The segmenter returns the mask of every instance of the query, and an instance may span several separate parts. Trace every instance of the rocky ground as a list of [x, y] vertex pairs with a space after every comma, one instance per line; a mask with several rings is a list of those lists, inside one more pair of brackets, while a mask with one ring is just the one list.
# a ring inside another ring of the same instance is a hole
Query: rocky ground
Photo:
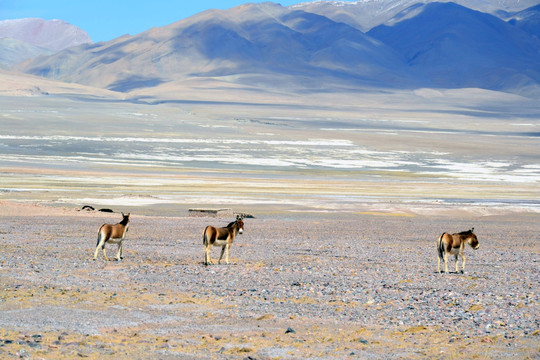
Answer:
[[[202, 230], [209, 224], [225, 226], [230, 219], [146, 217], [133, 214], [121, 262], [92, 260], [98, 227], [105, 222], [113, 223], [121, 220], [120, 215], [2, 204], [0, 214], [0, 358], [61, 359], [65, 358], [194, 359], [381, 359], [463, 359], [540, 358], [539, 261], [540, 219], [538, 215], [521, 215], [468, 218], [427, 216], [405, 217], [360, 214], [343, 216], [333, 215], [284, 214], [245, 220], [245, 231], [231, 248], [231, 265], [203, 266]], [[474, 227], [480, 242], [480, 250], [466, 249], [467, 261], [465, 274], [437, 274], [436, 239], [443, 231], [456, 232]], [[108, 256], [113, 257], [117, 246], [109, 245]], [[215, 259], [220, 251], [215, 247], [212, 254]]]

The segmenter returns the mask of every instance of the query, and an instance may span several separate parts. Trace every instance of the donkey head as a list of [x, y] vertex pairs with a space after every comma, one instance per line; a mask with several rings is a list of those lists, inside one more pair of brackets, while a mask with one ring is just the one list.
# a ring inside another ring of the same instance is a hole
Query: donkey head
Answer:
[[467, 239], [468, 244], [475, 250], [479, 248], [479, 243], [476, 234], [474, 234], [474, 228], [472, 228], [469, 232], [470, 234]]
[[123, 218], [121, 223], [127, 224], [128, 221], [129, 223], [129, 219], [130, 213], [124, 214], [122, 211], [121, 215], [122, 213]]
[[238, 230], [238, 233], [242, 234], [243, 232], [244, 223], [243, 222], [243, 217], [237, 215], [236, 222]]

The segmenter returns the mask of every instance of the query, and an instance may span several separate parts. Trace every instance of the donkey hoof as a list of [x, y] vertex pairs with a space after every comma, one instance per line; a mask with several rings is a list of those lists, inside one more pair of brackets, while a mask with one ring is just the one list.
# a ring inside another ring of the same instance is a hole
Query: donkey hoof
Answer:
[[458, 273], [463, 274], [464, 274], [464, 270], [462, 270]]

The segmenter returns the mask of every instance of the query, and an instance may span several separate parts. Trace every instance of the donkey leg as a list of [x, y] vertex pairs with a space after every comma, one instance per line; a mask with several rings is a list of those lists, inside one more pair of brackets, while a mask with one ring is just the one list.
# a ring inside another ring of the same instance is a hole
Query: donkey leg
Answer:
[[205, 265], [213, 265], [211, 258], [210, 249], [211, 251], [211, 245], [206, 245], [205, 248]]
[[445, 273], [449, 273], [448, 266], [448, 254], [447, 252], [444, 256], [444, 257]]
[[102, 249], [104, 255], [106, 260], [108, 260], [106, 256], [105, 249], [105, 243], [106, 241], [103, 237], [97, 245], [96, 248], [94, 255], [94, 260], [96, 260], [98, 255], [99, 250]]
[[97, 258], [99, 250], [101, 246], [102, 245], [98, 243], [97, 247], [96, 247], [93, 259], [95, 261]]
[[221, 250], [221, 252], [218, 262], [218, 264], [220, 264], [223, 257], [226, 246], [223, 246]]
[[459, 273], [459, 269], [458, 265], [459, 261], [459, 254], [456, 254], [455, 257], [455, 265], [456, 273]]
[[109, 257], [108, 259], [106, 252], [105, 245], [103, 245], [102, 249], [104, 257], [106, 261], [109, 261]]
[[463, 274], [464, 272], [466, 259], [464, 255], [465, 254], [461, 254], [462, 262], [462, 268], [461, 273]]
[[207, 246], [205, 246], [204, 251], [204, 265], [210, 265], [211, 263], [210, 257], [208, 251]]
[[100, 247], [104, 246], [104, 239], [101, 235], [101, 231], [99, 231], [98, 234], [96, 248], [94, 254], [93, 260], [95, 261], [97, 258]]
[[227, 244], [225, 250], [225, 255], [226, 255], [225, 259], [227, 266], [229, 263], [229, 256], [230, 244]]
[[121, 257], [122, 249], [122, 242], [119, 242], [118, 245], [118, 249], [116, 257], [116, 260], [119, 261], [123, 258]]
[[442, 272], [440, 266], [441, 268], [441, 258], [439, 255], [437, 259], [438, 261], [437, 272], [440, 273]]

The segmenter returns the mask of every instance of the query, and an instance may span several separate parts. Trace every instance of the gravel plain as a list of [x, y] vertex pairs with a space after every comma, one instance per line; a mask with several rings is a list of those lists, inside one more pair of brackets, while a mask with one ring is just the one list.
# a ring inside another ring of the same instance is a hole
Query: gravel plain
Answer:
[[[282, 214], [245, 219], [245, 233], [238, 236], [231, 249], [231, 265], [203, 266], [202, 230], [208, 224], [224, 226], [233, 219], [198, 217], [155, 217], [132, 214], [130, 228], [124, 246], [124, 260], [105, 262], [101, 253], [96, 262], [92, 260], [98, 227], [105, 222], [114, 223], [121, 219], [121, 215], [5, 203], [0, 203], [0, 358], [65, 359], [77, 358], [156, 359], [461, 359], [540, 359], [540, 308], [539, 304], [540, 216], [536, 214], [519, 214], [482, 217], [418, 216], [378, 216], [366, 214]], [[443, 232], [456, 232], [475, 227], [480, 244], [480, 250], [466, 249], [467, 263], [464, 274], [437, 274], [436, 238]], [[116, 245], [107, 245], [109, 257], [115, 254]], [[220, 250], [214, 247], [212, 258], [216, 261]]]

